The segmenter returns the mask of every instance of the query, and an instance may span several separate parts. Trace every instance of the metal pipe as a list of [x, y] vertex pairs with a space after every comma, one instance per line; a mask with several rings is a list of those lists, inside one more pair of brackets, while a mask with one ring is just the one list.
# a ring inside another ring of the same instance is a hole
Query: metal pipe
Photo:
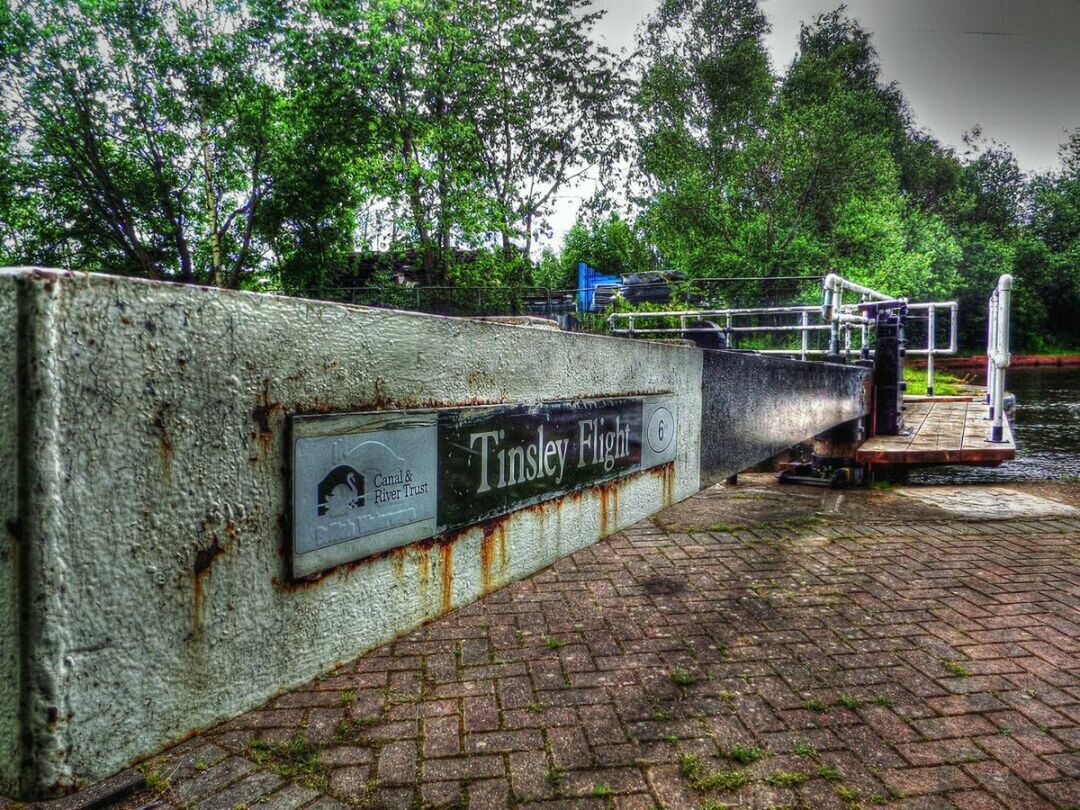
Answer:
[[891, 297], [865, 286], [852, 282], [837, 275], [829, 273], [824, 279], [823, 285], [826, 289], [830, 289], [838, 293], [844, 290], [852, 291], [871, 299], [881, 301], [893, 300]]
[[808, 329], [809, 323], [809, 312], [804, 311], [801, 315], [801, 324], [803, 328], [801, 339], [801, 346], [800, 359], [805, 361], [807, 357], [809, 333]]
[[[832, 326], [827, 324], [811, 325], [804, 326], [800, 325], [732, 327], [723, 330], [737, 333], [793, 332], [831, 331]], [[671, 327], [639, 327], [635, 326], [633, 330], [634, 334], [662, 334], [706, 332], [715, 332], [714, 328], [708, 326], [679, 328]], [[624, 328], [611, 330], [613, 334], [627, 334], [632, 330]], [[792, 349], [797, 353], [799, 349]]]

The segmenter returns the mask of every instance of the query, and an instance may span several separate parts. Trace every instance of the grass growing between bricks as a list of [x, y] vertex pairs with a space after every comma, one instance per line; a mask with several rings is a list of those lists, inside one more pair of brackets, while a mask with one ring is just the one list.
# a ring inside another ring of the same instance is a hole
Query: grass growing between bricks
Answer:
[[680, 687], [689, 687], [696, 683], [699, 679], [696, 675], [681, 669], [675, 669], [670, 676], [673, 683]]
[[342, 745], [355, 742], [357, 738], [363, 730], [383, 721], [379, 716], [372, 715], [361, 718], [345, 718], [338, 723], [335, 730], [335, 743]]
[[726, 753], [727, 758], [738, 762], [743, 765], [747, 765], [759, 760], [767, 758], [770, 754], [761, 748], [736, 744], [729, 749]]
[[273, 743], [263, 740], [255, 740], [248, 744], [248, 755], [252, 761], [278, 775], [315, 790], [325, 790], [328, 785], [329, 775], [328, 770], [319, 760], [320, 749], [315, 745], [302, 733], [297, 733], [283, 742]]
[[857, 698], [844, 694], [837, 695], [836, 701], [837, 705], [853, 710], [858, 709], [861, 704]]
[[951, 674], [958, 677], [966, 677], [970, 676], [970, 671], [967, 669], [959, 662], [950, 660], [943, 660], [941, 663], [943, 668]]
[[807, 516], [775, 521], [733, 524], [719, 523], [708, 526], [707, 530], [711, 532], [729, 533], [751, 529], [761, 529], [786, 530], [792, 532], [796, 532], [820, 525], [823, 521], [823, 517], [816, 515]]
[[687, 753], [679, 756], [679, 767], [695, 789], [701, 791], [707, 791], [711, 790], [724, 791], [733, 790], [741, 787], [751, 780], [747, 772], [740, 770], [723, 770], [709, 771], [696, 755]]
[[770, 785], [780, 787], [794, 787], [802, 784], [809, 778], [806, 773], [795, 771], [778, 771], [765, 777], [764, 781]]

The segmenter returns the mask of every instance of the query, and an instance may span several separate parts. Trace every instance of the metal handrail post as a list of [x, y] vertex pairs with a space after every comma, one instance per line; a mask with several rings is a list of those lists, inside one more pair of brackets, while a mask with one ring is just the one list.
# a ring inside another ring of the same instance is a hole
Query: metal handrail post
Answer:
[[986, 403], [989, 407], [988, 419], [993, 419], [993, 398], [992, 393], [994, 389], [996, 369], [992, 356], [993, 348], [996, 342], [997, 299], [998, 295], [996, 288], [994, 292], [990, 297], [988, 305], [988, 331], [986, 357], [987, 370], [986, 383]]
[[932, 304], [928, 309], [928, 331], [927, 346], [928, 350], [927, 367], [927, 394], [930, 398], [934, 396], [934, 373], [935, 331], [936, 326], [935, 317], [935, 308]]
[[999, 280], [997, 291], [997, 308], [996, 331], [993, 361], [997, 371], [994, 382], [993, 401], [993, 421], [990, 442], [1002, 442], [1004, 438], [1004, 400], [1005, 370], [1011, 362], [1009, 342], [1009, 324], [1011, 299], [1012, 275], [1004, 274]]
[[801, 346], [800, 359], [805, 362], [807, 358], [809, 335], [809, 331], [807, 328], [809, 324], [809, 312], [803, 311], [801, 314], [801, 325], [803, 329], [801, 336]]
[[954, 354], [958, 351], [958, 304], [952, 301], [949, 306], [950, 316], [950, 332], [949, 353]]
[[[862, 324], [861, 328], [860, 343], [860, 358], [863, 360], [868, 360], [870, 356], [869, 339], [869, 321]], [[862, 295], [860, 300], [864, 304], [867, 300], [865, 295]]]

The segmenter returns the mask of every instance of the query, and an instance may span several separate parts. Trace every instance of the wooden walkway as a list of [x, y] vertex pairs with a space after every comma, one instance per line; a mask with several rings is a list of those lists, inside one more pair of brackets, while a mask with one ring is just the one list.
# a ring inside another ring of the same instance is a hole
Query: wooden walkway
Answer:
[[1016, 445], [1008, 419], [1004, 423], [1004, 443], [988, 442], [991, 424], [987, 417], [987, 407], [984, 403], [952, 397], [936, 398], [913, 398], [904, 402], [905, 433], [899, 436], [874, 436], [857, 449], [856, 461], [877, 466], [892, 466], [934, 464], [964, 464], [994, 466], [1015, 457]]

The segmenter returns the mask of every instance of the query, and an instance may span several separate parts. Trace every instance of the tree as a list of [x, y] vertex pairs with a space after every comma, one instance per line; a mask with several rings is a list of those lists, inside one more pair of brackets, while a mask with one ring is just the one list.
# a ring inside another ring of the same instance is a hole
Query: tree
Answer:
[[515, 242], [529, 256], [538, 224], [550, 213], [552, 200], [561, 189], [595, 165], [605, 175], [625, 152], [619, 134], [625, 122], [624, 99], [630, 83], [622, 74], [626, 69], [609, 50], [595, 42], [592, 29], [604, 13], [590, 10], [592, 0], [485, 0], [480, 17], [491, 24], [483, 30], [486, 83], [483, 95], [474, 98], [469, 113], [479, 140], [482, 162], [498, 214], [497, 229], [505, 255], [511, 256]]
[[273, 83], [272, 35], [248, 6], [227, 0], [212, 0], [182, 5], [159, 0], [58, 0], [29, 0], [16, 19], [24, 48], [5, 59], [4, 76], [12, 90], [10, 113], [18, 130], [25, 134], [24, 158], [41, 190], [42, 215], [64, 224], [65, 259], [79, 269], [107, 269], [161, 278], [234, 286], [259, 263], [261, 249], [255, 245], [257, 215], [272, 185], [266, 170], [283, 102]]
[[651, 255], [643, 238], [634, 228], [617, 214], [612, 213], [605, 219], [594, 217], [589, 220], [578, 219], [564, 237], [560, 262], [562, 267], [561, 286], [573, 287], [577, 285], [578, 264], [582, 262], [606, 274], [623, 275], [652, 269]]
[[746, 264], [745, 225], [758, 213], [752, 199], [753, 145], [761, 138], [768, 117], [774, 83], [762, 37], [769, 27], [755, 0], [663, 0], [647, 22], [639, 39], [642, 78], [636, 97], [637, 171], [642, 188], [643, 224], [652, 241], [675, 268], [699, 276], [739, 272]]

